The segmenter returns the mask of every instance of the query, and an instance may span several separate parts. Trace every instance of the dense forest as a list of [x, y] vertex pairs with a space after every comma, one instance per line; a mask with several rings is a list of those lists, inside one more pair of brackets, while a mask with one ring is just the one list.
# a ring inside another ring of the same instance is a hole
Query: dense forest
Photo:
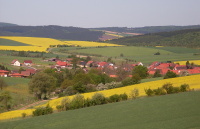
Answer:
[[145, 34], [150, 33], [165, 32], [180, 30], [189, 29], [193, 29], [200, 28], [200, 25], [193, 25], [189, 26], [155, 26], [139, 27], [135, 28], [119, 27], [108, 27], [96, 28], [92, 28], [90, 29], [98, 30], [111, 31], [118, 32], [123, 33], [121, 32], [136, 33], [141, 33]]
[[46, 26], [5, 26], [5, 23], [3, 27], [0, 27], [0, 36], [17, 36], [36, 37], [42, 37], [58, 39], [72, 40], [91, 41], [97, 41], [103, 34], [103, 32], [99, 31], [92, 31], [88, 29], [75, 27], [65, 27], [52, 25]]
[[117, 39], [111, 40], [110, 42], [123, 45], [127, 45], [142, 46], [176, 46], [193, 47], [200, 47], [200, 29], [185, 29], [187, 30], [182, 30], [169, 32], [165, 32], [153, 33], [137, 36], [125, 37]]

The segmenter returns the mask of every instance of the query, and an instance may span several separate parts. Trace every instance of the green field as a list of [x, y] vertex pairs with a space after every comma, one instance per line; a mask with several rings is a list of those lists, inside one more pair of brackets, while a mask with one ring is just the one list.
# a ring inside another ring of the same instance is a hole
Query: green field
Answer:
[[[124, 59], [128, 59], [135, 60], [138, 62], [142, 62], [145, 64], [149, 64], [155, 61], [165, 62], [166, 61], [172, 61], [191, 60], [198, 60], [200, 57], [200, 55], [193, 56], [195, 55], [192, 54], [196, 53], [200, 53], [200, 50], [198, 49], [184, 48], [178, 47], [172, 48], [174, 47], [139, 47], [129, 46], [126, 46], [122, 47], [115, 47], [97, 48], [93, 48], [74, 50], [68, 50], [69, 53], [80, 54], [94, 54], [101, 55], [107, 57], [113, 57], [113, 59], [117, 58], [122, 58], [122, 57], [120, 57], [120, 54], [123, 54], [123, 60]], [[160, 52], [161, 55], [153, 55], [157, 52]]]
[[[3, 78], [6, 83], [8, 86], [2, 90], [9, 91], [11, 94], [12, 100], [11, 102], [11, 106], [15, 109], [19, 109], [17, 108], [23, 107], [23, 106], [28, 104], [34, 102], [34, 98], [32, 94], [29, 93], [28, 84], [30, 80], [31, 79], [21, 78], [15, 78], [9, 77], [5, 77]], [[4, 110], [0, 110], [1, 113]]]
[[108, 129], [161, 129], [177, 129], [200, 128], [200, 114], [199, 110], [200, 104], [199, 97], [200, 99], [200, 91], [195, 91], [193, 92], [181, 93], [177, 94], [161, 96], [150, 97], [140, 98], [135, 100], [131, 100], [117, 103], [113, 103], [104, 105], [80, 109], [57, 113], [50, 115], [36, 117], [25, 119], [18, 120], [14, 121], [1, 122], [0, 127], [3, 129], [50, 129], [56, 129], [54, 128], [65, 129], [101, 129], [103, 128]]
[[15, 41], [11, 40], [5, 39], [0, 38], [0, 46], [30, 46], [32, 45], [22, 43], [20, 42]]

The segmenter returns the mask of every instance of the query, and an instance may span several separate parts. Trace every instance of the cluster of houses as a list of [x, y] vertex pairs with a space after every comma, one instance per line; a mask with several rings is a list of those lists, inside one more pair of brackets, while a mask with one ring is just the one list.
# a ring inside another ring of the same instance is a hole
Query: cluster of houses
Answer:
[[[89, 67], [95, 68], [100, 70], [111, 77], [117, 77], [117, 71], [119, 68], [125, 71], [126, 72], [130, 73], [129, 77], [132, 77], [131, 72], [134, 68], [135, 66], [142, 65], [142, 66], [144, 65], [140, 62], [133, 64], [128, 64], [126, 63], [120, 66], [117, 66], [112, 63], [107, 62], [91, 61], [86, 61], [88, 62], [83, 61], [79, 61], [77, 64], [80, 68], [84, 68], [82, 69], [87, 72]], [[190, 74], [196, 74], [200, 73], [200, 67], [195, 66], [191, 66], [189, 67], [186, 65], [181, 65], [170, 62], [165, 63], [161, 62], [153, 62], [150, 66], [146, 67], [148, 68], [148, 73], [151, 75], [155, 74], [156, 71], [159, 71], [161, 75], [165, 75], [168, 71], [171, 71], [179, 75], [183, 73]], [[10, 72], [5, 70], [0, 70], [0, 76], [3, 77], [28, 77], [36, 73], [36, 70], [34, 69], [26, 69], [25, 71], [21, 71], [20, 74], [18, 71], [14, 72], [15, 71]], [[53, 68], [57, 69], [57, 71], [59, 71], [64, 68], [66, 68], [70, 69], [73, 67], [72, 58], [68, 58], [64, 61], [54, 58], [52, 58], [47, 61], [52, 61], [56, 64], [50, 67]], [[30, 60], [26, 60], [22, 63], [21, 63], [17, 60], [13, 60], [11, 63], [11, 65], [16, 66], [31, 66], [33, 62]]]
[[[30, 76], [36, 73], [36, 69], [32, 69], [31, 68], [27, 69], [25, 71], [21, 71], [20, 74], [18, 70], [14, 71], [16, 70], [10, 71], [4, 70], [0, 70], [0, 77], [21, 77], [19, 78], [23, 77], [25, 78]], [[11, 65], [16, 66], [31, 66], [33, 62], [30, 60], [25, 60], [23, 61], [25, 62], [21, 63], [16, 59], [12, 61], [11, 64]]]
[[169, 62], [170, 63], [154, 62], [148, 67], [148, 70], [149, 74], [153, 75], [158, 69], [161, 75], [165, 75], [168, 71], [171, 71], [179, 75], [183, 73], [192, 74], [196, 74], [200, 73], [200, 67], [194, 66], [181, 65]]
[[[150, 66], [146, 67], [148, 68], [148, 73], [151, 75], [155, 74], [156, 71], [159, 71], [161, 75], [165, 75], [168, 71], [171, 71], [179, 75], [183, 73], [192, 74], [196, 74], [200, 73], [200, 67], [194, 66], [181, 65], [170, 62], [165, 63], [161, 62], [153, 62]], [[105, 73], [111, 77], [117, 77], [116, 72], [119, 67], [123, 69], [124, 71], [132, 73], [131, 72], [135, 66], [142, 65], [143, 67], [143, 63], [139, 62], [134, 64], [125, 64], [121, 66], [117, 66], [112, 63], [107, 62], [89, 61], [88, 62], [80, 61], [77, 65], [82, 68], [88, 69], [86, 68], [89, 67], [93, 67], [101, 70]], [[72, 62], [71, 64], [72, 59], [68, 59], [65, 61], [56, 61], [56, 65], [52, 66], [52, 68], [57, 68], [58, 70], [61, 68], [68, 68], [72, 66]], [[130, 76], [131, 78], [131, 75], [127, 75]]]

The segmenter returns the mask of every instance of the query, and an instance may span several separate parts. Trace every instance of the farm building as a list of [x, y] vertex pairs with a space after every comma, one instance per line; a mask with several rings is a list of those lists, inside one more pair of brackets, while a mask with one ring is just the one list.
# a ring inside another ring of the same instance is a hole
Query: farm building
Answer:
[[0, 77], [8, 77], [9, 71], [4, 70], [0, 70]]
[[12, 61], [11, 64], [12, 65], [17, 66], [21, 66], [20, 62], [16, 59]]
[[24, 60], [24, 65], [28, 66], [32, 65], [32, 60]]

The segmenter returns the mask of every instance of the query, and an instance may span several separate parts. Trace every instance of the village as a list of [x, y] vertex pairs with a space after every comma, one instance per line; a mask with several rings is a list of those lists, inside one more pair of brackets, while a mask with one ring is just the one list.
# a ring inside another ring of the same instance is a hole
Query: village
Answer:
[[[143, 66], [143, 62], [133, 63], [125, 63], [119, 66], [116, 65], [112, 63], [103, 61], [91, 61], [93, 60], [85, 61], [76, 61], [74, 65], [74, 63], [73, 58], [66, 58], [66, 60], [62, 60], [55, 58], [51, 58], [47, 60], [44, 61], [53, 62], [56, 64], [50, 66], [51, 69], [56, 69], [55, 72], [62, 72], [62, 69], [73, 69], [76, 64], [76, 68], [80, 68], [84, 70], [86, 74], [87, 73], [89, 69], [94, 68], [99, 70], [103, 73], [108, 75], [109, 77], [116, 78], [118, 77], [117, 72], [120, 69], [127, 73], [128, 77], [132, 77], [132, 70], [133, 70], [135, 66], [139, 66], [139, 65]], [[186, 76], [192, 74], [196, 74], [200, 73], [200, 67], [188, 62], [188, 64], [182, 65], [168, 61], [166, 62], [153, 62], [151, 65], [147, 66], [149, 75], [152, 76], [156, 73], [156, 71], [163, 76], [169, 71], [171, 71], [181, 76]], [[18, 70], [9, 70], [11, 71], [5, 70], [0, 70], [0, 77], [11, 77], [28, 78], [38, 72], [42, 70], [41, 69], [39, 70], [33, 67], [36, 65], [32, 60], [24, 60], [22, 64], [16, 59], [12, 61], [11, 61], [10, 65], [15, 66], [21, 68]]]

